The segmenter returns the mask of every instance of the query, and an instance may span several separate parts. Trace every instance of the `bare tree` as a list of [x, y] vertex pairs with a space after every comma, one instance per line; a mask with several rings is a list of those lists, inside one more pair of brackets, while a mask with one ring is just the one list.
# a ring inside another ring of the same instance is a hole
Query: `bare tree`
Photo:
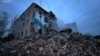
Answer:
[[1, 37], [6, 31], [7, 30], [6, 27], [8, 23], [8, 20], [9, 16], [7, 12], [1, 12], [0, 15], [0, 39]]

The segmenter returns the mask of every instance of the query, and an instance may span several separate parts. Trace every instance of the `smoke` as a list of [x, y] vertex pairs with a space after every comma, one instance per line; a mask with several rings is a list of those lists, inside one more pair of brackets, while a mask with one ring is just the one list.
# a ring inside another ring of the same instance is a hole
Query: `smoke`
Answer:
[[64, 21], [58, 18], [57, 19], [57, 31], [59, 31], [65, 28], [65, 24]]

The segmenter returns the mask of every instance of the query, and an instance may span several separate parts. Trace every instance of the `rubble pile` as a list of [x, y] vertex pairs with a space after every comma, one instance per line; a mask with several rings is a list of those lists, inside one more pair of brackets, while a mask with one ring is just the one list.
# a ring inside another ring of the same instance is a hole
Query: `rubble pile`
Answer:
[[45, 34], [39, 35], [41, 34], [36, 34], [24, 39], [16, 40], [11, 41], [6, 43], [2, 43], [0, 46], [0, 56], [99, 56], [100, 54], [100, 39], [96, 39], [91, 37], [76, 33], [67, 34], [66, 32], [59, 32], [61, 33], [53, 32], [49, 32], [49, 34]]

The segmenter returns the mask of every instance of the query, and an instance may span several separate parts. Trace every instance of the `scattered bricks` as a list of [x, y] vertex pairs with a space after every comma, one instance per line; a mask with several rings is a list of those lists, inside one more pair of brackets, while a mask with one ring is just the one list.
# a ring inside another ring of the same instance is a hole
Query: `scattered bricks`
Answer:
[[40, 34], [42, 35], [38, 34], [35, 34], [31, 36], [24, 39], [14, 40], [11, 41], [7, 43], [1, 43], [0, 48], [0, 56], [96, 56], [100, 55], [100, 47], [99, 49], [100, 45], [100, 39], [98, 38], [94, 38], [88, 37], [84, 35], [80, 34], [72, 33], [70, 35], [65, 32], [67, 31], [63, 32], [57, 33], [53, 31], [50, 31], [49, 34]]
[[59, 51], [59, 54], [64, 55], [66, 54], [66, 51], [63, 49], [59, 49], [58, 53]]

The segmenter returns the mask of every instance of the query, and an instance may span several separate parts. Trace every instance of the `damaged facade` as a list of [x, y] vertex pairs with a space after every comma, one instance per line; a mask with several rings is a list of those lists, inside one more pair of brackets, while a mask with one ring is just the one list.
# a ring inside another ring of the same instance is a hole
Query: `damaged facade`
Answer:
[[68, 28], [72, 29], [73, 32], [79, 32], [79, 31], [75, 22], [71, 23], [69, 23], [65, 25], [65, 29], [69, 29]]
[[20, 38], [21, 37], [22, 38], [27, 37], [33, 34], [34, 33], [38, 33], [40, 30], [43, 34], [44, 33], [46, 28], [51, 29], [55, 29], [57, 25], [57, 19], [53, 13], [51, 11], [49, 12], [46, 11], [38, 5], [34, 3], [32, 3], [24, 13], [16, 20], [14, 22], [12, 33], [14, 34], [16, 38]]

